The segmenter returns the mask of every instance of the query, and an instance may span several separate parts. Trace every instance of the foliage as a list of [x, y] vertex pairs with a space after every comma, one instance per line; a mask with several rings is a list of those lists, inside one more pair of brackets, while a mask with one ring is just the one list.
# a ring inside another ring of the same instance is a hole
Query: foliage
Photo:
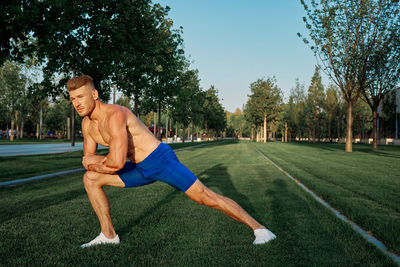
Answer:
[[[353, 0], [344, 2], [339, 0], [315, 1], [310, 1], [310, 6], [305, 3], [309, 1], [300, 0], [307, 14], [303, 19], [309, 32], [309, 36], [312, 41], [311, 48], [320, 59], [323, 65], [323, 69], [337, 86], [341, 89], [343, 97], [347, 101], [346, 152], [352, 152], [353, 111], [352, 109], [360, 94], [366, 89], [368, 80], [367, 75], [369, 64], [372, 59], [375, 52], [382, 48], [381, 41], [385, 44], [385, 40], [390, 37], [383, 26], [392, 10], [397, 10], [399, 5], [398, 1], [390, 1], [382, 0], [374, 1], [370, 0], [360, 1]], [[305, 44], [310, 44], [310, 40], [303, 38]]]
[[44, 124], [44, 130], [45, 128], [44, 135], [47, 131], [51, 131], [52, 134], [63, 133], [67, 130], [66, 125], [67, 118], [71, 116], [71, 105], [70, 101], [66, 99], [62, 96], [60, 96], [60, 100], [55, 103], [50, 104], [46, 109], [43, 116]]
[[202, 111], [202, 115], [204, 120], [206, 132], [207, 133], [209, 129], [213, 130], [217, 133], [223, 131], [226, 127], [226, 119], [224, 109], [219, 99], [218, 95], [218, 91], [213, 85], [207, 90], [205, 91], [204, 100]]
[[306, 123], [308, 128], [311, 133], [312, 138], [314, 143], [317, 135], [317, 131], [319, 130], [318, 137], [321, 137], [321, 131], [324, 125], [320, 122], [324, 120], [325, 112], [324, 114], [325, 95], [325, 91], [324, 87], [322, 83], [322, 79], [319, 73], [319, 66], [315, 66], [315, 71], [310, 84], [308, 91], [306, 103]]
[[[159, 81], [163, 81], [162, 87], [168, 83], [174, 74], [171, 70], [171, 66], [175, 66], [176, 57], [184, 52], [179, 47], [181, 43], [180, 32], [171, 29], [172, 21], [167, 18], [168, 8], [164, 8], [158, 4], [152, 4], [150, 0], [126, 1], [114, 1], [110, 0], [98, 1], [58, 0], [60, 1], [21, 1], [20, 5], [11, 6], [3, 3], [1, 7], [7, 7], [10, 13], [4, 19], [17, 25], [12, 30], [15, 34], [14, 39], [10, 40], [16, 44], [11, 48], [3, 45], [2, 50], [9, 50], [10, 55], [16, 58], [20, 54], [31, 56], [35, 55], [39, 63], [44, 63], [44, 85], [49, 94], [56, 96], [64, 91], [65, 82], [72, 76], [78, 74], [89, 74], [94, 79], [95, 87], [99, 90], [101, 99], [108, 100], [112, 81], [129, 97], [139, 89], [148, 88], [150, 80], [154, 86]], [[9, 42], [10, 34], [5, 34], [1, 44]], [[29, 36], [22, 40], [19, 36]], [[151, 87], [150, 92], [157, 89]]]
[[25, 99], [26, 95], [26, 78], [21, 72], [21, 68], [18, 64], [8, 61], [7, 61], [0, 67], [0, 103], [3, 114], [0, 119], [0, 128], [5, 128], [6, 125], [12, 126], [10, 124], [13, 119], [15, 122], [15, 117], [16, 111], [20, 110]]
[[227, 123], [226, 136], [231, 137], [249, 137], [250, 135], [250, 125], [246, 120], [244, 114], [241, 109], [237, 108], [234, 113], [233, 113], [226, 111], [226, 117]]
[[266, 79], [259, 79], [250, 85], [251, 94], [246, 104], [246, 117], [250, 123], [257, 127], [261, 125], [266, 118], [267, 123], [272, 122], [278, 119], [278, 117], [280, 106], [282, 100], [280, 88], [276, 84], [275, 78], [268, 78]]
[[186, 128], [192, 123], [198, 124], [201, 120], [201, 113], [204, 100], [204, 93], [200, 89], [198, 74], [198, 70], [187, 70], [180, 74], [178, 83], [177, 83], [179, 91], [177, 95], [172, 99], [171, 104], [170, 112], [172, 117], [175, 121], [180, 123]]

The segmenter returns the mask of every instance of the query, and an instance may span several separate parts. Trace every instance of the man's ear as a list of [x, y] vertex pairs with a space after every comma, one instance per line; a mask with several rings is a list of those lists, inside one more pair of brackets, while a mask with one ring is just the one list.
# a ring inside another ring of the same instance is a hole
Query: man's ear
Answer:
[[98, 91], [96, 89], [92, 89], [92, 94], [94, 99], [97, 100], [98, 98]]

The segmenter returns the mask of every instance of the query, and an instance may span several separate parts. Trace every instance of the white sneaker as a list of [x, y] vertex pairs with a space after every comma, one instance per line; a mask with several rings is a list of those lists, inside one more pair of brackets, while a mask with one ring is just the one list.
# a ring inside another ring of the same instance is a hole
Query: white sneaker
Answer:
[[100, 233], [97, 237], [88, 243], [86, 243], [80, 246], [83, 248], [89, 247], [94, 245], [103, 244], [119, 244], [120, 242], [119, 236], [117, 235], [113, 238], [112, 239], [108, 238], [102, 233]]
[[255, 239], [253, 243], [254, 245], [258, 245], [266, 243], [276, 238], [276, 235], [275, 235], [270, 231], [267, 229], [258, 229], [254, 230]]

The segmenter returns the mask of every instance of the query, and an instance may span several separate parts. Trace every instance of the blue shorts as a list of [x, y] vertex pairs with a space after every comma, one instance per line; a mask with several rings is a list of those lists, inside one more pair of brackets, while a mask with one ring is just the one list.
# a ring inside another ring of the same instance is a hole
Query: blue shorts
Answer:
[[162, 181], [184, 192], [197, 180], [197, 177], [178, 160], [173, 150], [167, 145], [162, 143], [149, 155], [141, 162], [137, 164], [127, 161], [123, 168], [117, 172], [119, 176], [124, 183], [126, 187], [133, 187], [146, 185], [158, 181]]

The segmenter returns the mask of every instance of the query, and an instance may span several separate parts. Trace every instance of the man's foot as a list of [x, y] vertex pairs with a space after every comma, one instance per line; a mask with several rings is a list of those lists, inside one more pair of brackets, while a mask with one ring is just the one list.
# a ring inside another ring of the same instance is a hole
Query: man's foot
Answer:
[[100, 233], [97, 237], [88, 243], [81, 245], [82, 248], [84, 248], [100, 244], [119, 244], [120, 242], [119, 236], [117, 235], [113, 238], [112, 239], [108, 238], [102, 233]]
[[275, 239], [276, 237], [272, 232], [267, 229], [258, 229], [254, 230], [255, 239], [253, 243], [254, 245], [258, 245], [266, 243], [270, 241], [271, 240]]

